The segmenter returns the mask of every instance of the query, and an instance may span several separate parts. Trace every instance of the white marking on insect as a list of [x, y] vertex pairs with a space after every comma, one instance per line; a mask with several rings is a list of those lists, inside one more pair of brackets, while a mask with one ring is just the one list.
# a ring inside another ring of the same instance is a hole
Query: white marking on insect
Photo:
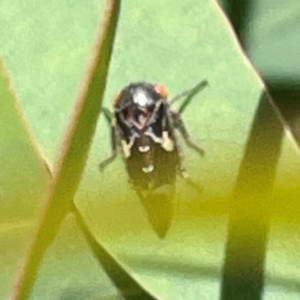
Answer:
[[172, 152], [174, 149], [174, 141], [171, 139], [170, 138], [167, 131], [163, 131], [163, 135], [162, 133], [163, 138], [162, 147], [168, 152]]
[[141, 170], [145, 173], [149, 173], [153, 171], [154, 170], [154, 166], [152, 165], [150, 165], [146, 167], [141, 168], [143, 169]]
[[133, 98], [133, 100], [135, 104], [137, 104], [142, 107], [144, 107], [151, 104], [151, 101], [147, 96], [143, 90], [138, 90], [134, 93]]
[[147, 146], [141, 146], [139, 147], [139, 151], [143, 153], [148, 152], [150, 150], [150, 146], [146, 145]]
[[125, 158], [126, 158], [130, 157], [131, 153], [130, 148], [126, 141], [122, 139], [121, 142], [122, 147], [124, 154]]

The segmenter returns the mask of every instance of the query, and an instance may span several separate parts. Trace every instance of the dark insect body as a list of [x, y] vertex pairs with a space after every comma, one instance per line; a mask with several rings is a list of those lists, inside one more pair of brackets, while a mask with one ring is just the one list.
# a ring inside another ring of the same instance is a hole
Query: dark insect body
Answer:
[[[164, 87], [160, 85], [143, 82], [132, 83], [125, 87], [113, 100], [114, 109], [113, 113], [106, 108], [102, 109], [106, 118], [111, 123], [111, 138], [112, 152], [111, 156], [102, 162], [99, 166], [101, 170], [116, 158], [118, 144], [123, 150], [123, 155], [129, 179], [130, 184], [140, 198], [164, 186], [175, 186], [176, 175], [178, 171], [190, 184], [197, 188], [197, 186], [189, 177], [184, 166], [183, 155], [178, 138], [178, 133], [180, 133], [188, 146], [196, 150], [199, 154], [204, 155], [204, 150], [192, 141], [183, 121], [181, 115], [193, 97], [203, 88], [208, 84], [207, 81], [202, 81], [194, 87], [180, 94], [170, 101], [167, 101], [167, 93]], [[178, 111], [171, 109], [171, 105], [181, 98], [185, 98]]]

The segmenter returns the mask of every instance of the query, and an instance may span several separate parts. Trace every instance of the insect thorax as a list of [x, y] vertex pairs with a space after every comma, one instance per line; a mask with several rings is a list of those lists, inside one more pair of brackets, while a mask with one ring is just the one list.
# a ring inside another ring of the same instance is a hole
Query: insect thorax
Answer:
[[115, 110], [115, 118], [120, 137], [121, 143], [126, 161], [128, 174], [134, 182], [139, 182], [143, 187], [148, 186], [151, 180], [154, 186], [158, 185], [159, 181], [165, 181], [170, 184], [175, 178], [177, 162], [177, 152], [175, 146], [174, 131], [169, 116], [169, 106], [166, 100], [161, 97], [155, 90], [153, 85], [145, 83], [136, 83], [128, 86], [121, 91]]

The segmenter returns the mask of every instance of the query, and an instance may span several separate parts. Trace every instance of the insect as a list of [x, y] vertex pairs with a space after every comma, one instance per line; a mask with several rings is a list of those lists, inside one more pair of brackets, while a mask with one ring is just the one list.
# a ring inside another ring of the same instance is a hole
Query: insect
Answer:
[[[178, 95], [170, 101], [167, 100], [168, 94], [165, 88], [161, 85], [144, 82], [140, 82], [132, 83], [122, 89], [120, 93], [116, 95], [113, 101], [113, 112], [106, 108], [101, 109], [106, 119], [111, 125], [111, 133], [110, 131], [112, 152], [110, 156], [99, 164], [100, 170], [102, 170], [116, 158], [118, 145], [123, 149], [123, 155], [131, 186], [139, 196], [143, 196], [145, 192], [150, 192], [166, 185], [170, 185], [174, 186], [176, 175], [178, 171], [188, 182], [195, 186], [194, 182], [190, 178], [184, 165], [184, 159], [183, 154], [178, 137], [179, 132], [188, 146], [196, 151], [203, 156], [205, 152], [201, 147], [191, 140], [190, 136], [182, 119], [181, 115], [195, 95], [209, 83], [205, 79], [194, 87]], [[170, 108], [174, 103], [183, 98], [185, 98], [177, 111]]]

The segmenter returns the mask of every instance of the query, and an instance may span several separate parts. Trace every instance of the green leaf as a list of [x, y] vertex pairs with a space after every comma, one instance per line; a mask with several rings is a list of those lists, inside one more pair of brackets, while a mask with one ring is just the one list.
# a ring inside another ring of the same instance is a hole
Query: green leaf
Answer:
[[17, 266], [18, 258], [24, 254], [25, 241], [29, 238], [29, 233], [37, 217], [39, 209], [41, 205], [40, 199], [44, 196], [49, 179], [45, 163], [38, 154], [39, 150], [28, 130], [27, 126], [15, 97], [15, 93], [4, 69], [2, 62], [0, 60], [0, 163], [1, 167], [0, 178], [0, 246], [1, 250], [0, 257], [0, 266], [3, 271], [0, 275], [0, 298], [3, 298], [8, 291], [9, 281], [11, 281], [13, 272]]
[[[107, 125], [101, 115], [88, 160], [76, 198], [76, 204], [88, 225], [110, 252], [127, 265], [131, 273], [151, 291], [167, 299], [217, 299], [219, 295], [220, 270], [223, 262], [226, 233], [226, 219], [219, 215], [228, 211], [228, 201], [238, 173], [248, 135], [263, 87], [260, 81], [242, 54], [226, 21], [213, 1], [144, 1], [140, 0], [124, 2], [104, 102], [107, 107], [114, 94], [129, 82], [140, 80], [164, 83], [172, 97], [207, 77], [209, 86], [189, 104], [183, 116], [194, 140], [200, 141], [207, 154], [205, 158], [200, 157], [184, 146], [187, 168], [192, 178], [204, 188], [201, 196], [189, 188], [182, 179], [178, 179], [174, 210], [176, 215], [164, 241], [159, 240], [149, 224], [145, 210], [127, 184], [127, 176], [121, 159], [107, 168], [103, 174], [99, 173], [97, 166], [110, 150]], [[51, 160], [66, 123], [68, 114], [81, 74], [95, 29], [98, 9], [102, 2], [74, 3], [52, 1], [41, 6], [34, 4], [23, 5], [19, 2], [12, 6], [8, 1], [1, 1], [0, 12], [6, 17], [0, 18], [1, 42], [0, 50], [4, 57], [10, 75], [16, 85], [21, 105], [35, 136]], [[64, 288], [59, 279], [63, 274], [55, 279], [57, 291]], [[44, 290], [50, 294], [53, 287], [49, 280], [49, 284]], [[79, 170], [78, 165], [72, 161], [71, 171]], [[54, 269], [60, 263], [54, 260], [50, 268]], [[73, 288], [71, 281], [66, 288]]]
[[78, 186], [85, 162], [90, 143], [95, 127], [98, 115], [100, 113], [102, 98], [105, 88], [110, 58], [112, 50], [120, 6], [120, 1], [108, 1], [104, 24], [97, 38], [85, 80], [75, 105], [73, 115], [55, 167], [51, 184], [45, 207], [30, 249], [25, 261], [25, 264], [17, 280], [17, 283], [13, 292], [12, 299], [28, 299], [35, 277], [37, 270], [47, 248], [54, 238], [63, 219], [72, 206], [72, 202]]

